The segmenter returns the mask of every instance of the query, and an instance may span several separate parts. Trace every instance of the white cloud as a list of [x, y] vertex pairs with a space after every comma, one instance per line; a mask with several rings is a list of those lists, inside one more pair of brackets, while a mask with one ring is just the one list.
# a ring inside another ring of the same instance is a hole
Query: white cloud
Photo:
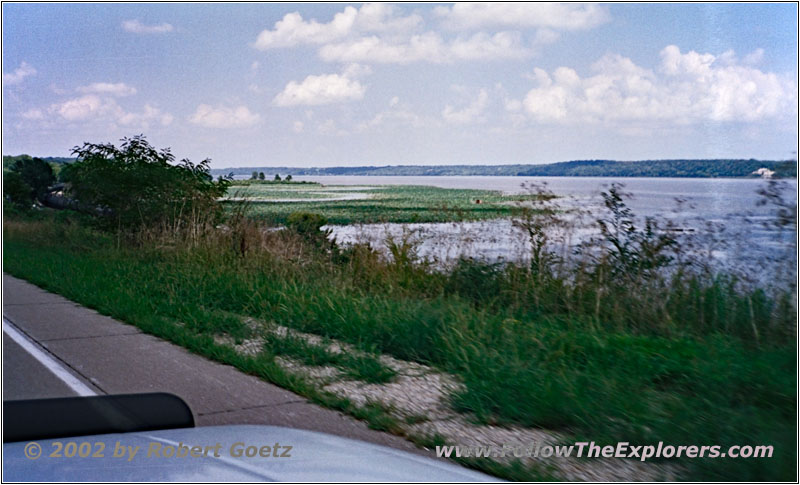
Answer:
[[422, 18], [416, 14], [403, 16], [395, 5], [383, 4], [366, 4], [357, 9], [348, 5], [328, 23], [304, 19], [296, 12], [285, 15], [272, 29], [261, 32], [253, 46], [261, 50], [302, 45], [318, 45], [320, 58], [328, 62], [396, 63], [405, 64], [416, 62], [447, 63], [462, 60], [517, 59], [532, 56], [532, 47], [555, 40], [558, 34], [542, 28], [527, 45], [519, 32], [475, 33], [471, 35], [445, 39], [439, 32], [429, 31], [421, 32]]
[[607, 55], [593, 65], [594, 76], [582, 77], [570, 68], [560, 67], [551, 74], [537, 68], [531, 76], [538, 86], [528, 92], [523, 101], [524, 110], [533, 119], [542, 122], [574, 123], [651, 122], [686, 124], [705, 122], [752, 122], [765, 119], [797, 116], [797, 86], [792, 80], [739, 63], [728, 53], [718, 56], [691, 51], [683, 54], [677, 46], [668, 46], [661, 51], [661, 63], [656, 71], [640, 67], [627, 58], [617, 55]]
[[151, 122], [160, 124], [164, 126], [171, 124], [174, 118], [171, 114], [165, 113], [149, 104], [145, 104], [142, 113], [128, 112], [120, 115], [118, 119], [118, 123], [125, 126], [142, 126], [147, 127]]
[[481, 89], [476, 98], [467, 106], [459, 110], [450, 105], [446, 106], [442, 113], [443, 118], [448, 122], [458, 124], [465, 124], [480, 120], [480, 118], [488, 103], [488, 94], [485, 89]]
[[473, 29], [487, 27], [533, 27], [560, 30], [575, 30], [588, 29], [609, 21], [610, 17], [607, 7], [598, 4], [558, 3], [501, 3], [458, 3], [450, 7], [437, 7], [433, 12], [442, 19], [443, 26], [453, 29]]
[[357, 132], [361, 132], [378, 128], [384, 125], [395, 126], [399, 125], [410, 126], [416, 128], [435, 125], [435, 124], [423, 118], [406, 108], [396, 104], [390, 105], [390, 109], [379, 113], [369, 120], [358, 124], [355, 129]]
[[764, 53], [764, 49], [758, 48], [743, 57], [740, 61], [734, 50], [729, 50], [716, 57], [715, 62], [718, 65], [733, 65], [740, 62], [744, 65], [752, 65], [752, 66], [760, 64], [763, 59]]
[[523, 47], [522, 39], [520, 34], [515, 32], [500, 32], [491, 36], [481, 32], [474, 35], [467, 39], [455, 39], [449, 47], [453, 58], [466, 60], [501, 59], [519, 59], [527, 57], [532, 54], [530, 49]]
[[680, 50], [676, 45], [671, 45], [664, 48], [660, 54], [662, 59], [661, 70], [669, 75], [677, 75], [681, 74], [694, 76], [710, 73], [711, 65], [715, 62], [716, 58], [713, 54], [702, 54], [692, 51], [685, 54], [681, 54]]
[[422, 25], [423, 21], [422, 17], [417, 14], [413, 14], [406, 16], [401, 15], [397, 6], [386, 3], [369, 3], [361, 6], [355, 21], [355, 26], [358, 31], [367, 32], [403, 33], [415, 30]]
[[122, 28], [127, 32], [139, 34], [151, 34], [168, 33], [174, 31], [173, 24], [165, 23], [149, 25], [141, 23], [137, 18], [133, 20], [127, 20], [122, 22]]
[[539, 28], [536, 32], [533, 42], [534, 45], [542, 45], [554, 43], [556, 41], [560, 38], [560, 34], [553, 30], [545, 28]]
[[36, 69], [31, 66], [26, 62], [22, 61], [19, 67], [15, 69], [12, 73], [3, 73], [2, 79], [5, 84], [12, 85], [21, 83], [25, 78], [37, 73]]
[[208, 128], [243, 128], [253, 126], [260, 122], [261, 118], [259, 114], [253, 113], [244, 105], [232, 108], [220, 105], [218, 106], [213, 106], [205, 104], [200, 104], [193, 115], [189, 119], [190, 122]]
[[290, 81], [281, 93], [274, 98], [273, 104], [277, 106], [286, 106], [307, 105], [311, 106], [352, 101], [363, 99], [366, 88], [359, 81], [351, 79], [346, 74], [325, 74], [323, 75], [309, 75], [302, 82]]
[[304, 123], [303, 122], [298, 120], [293, 123], [292, 128], [295, 133], [300, 133], [302, 132], [304, 127]]
[[287, 47], [305, 44], [322, 44], [342, 39], [349, 35], [364, 32], [404, 32], [415, 28], [423, 21], [416, 13], [409, 16], [399, 16], [396, 6], [385, 4], [366, 4], [357, 9], [349, 5], [341, 12], [335, 14], [333, 19], [327, 23], [321, 23], [313, 19], [308, 21], [304, 20], [298, 12], [286, 14], [283, 19], [275, 23], [274, 29], [262, 31], [257, 37], [254, 47], [260, 50], [267, 50], [272, 48]]
[[763, 59], [764, 49], [758, 48], [744, 57], [742, 61], [744, 64], [751, 65], [756, 65], [760, 63]]
[[135, 94], [138, 91], [134, 88], [123, 83], [114, 83], [99, 82], [77, 88], [78, 92], [89, 94], [91, 93], [96, 94], [105, 94], [113, 96], [129, 96]]
[[533, 54], [533, 50], [525, 46], [521, 34], [509, 32], [500, 32], [493, 35], [478, 33], [466, 38], [460, 37], [446, 42], [439, 33], [427, 32], [422, 34], [414, 35], [407, 40], [385, 39], [375, 36], [363, 37], [343, 42], [327, 44], [320, 49], [319, 55], [326, 62], [351, 62], [407, 64], [417, 62], [447, 63], [460, 60], [489, 60], [518, 59], [528, 57]]
[[289, 47], [301, 44], [319, 44], [342, 38], [350, 33], [356, 12], [355, 8], [348, 6], [344, 12], [337, 13], [332, 21], [326, 24], [322, 24], [314, 20], [306, 22], [298, 12], [286, 14], [283, 19], [275, 23], [274, 30], [264, 30], [257, 37], [254, 47], [260, 50], [283, 47]]
[[400, 101], [398, 96], [394, 96], [389, 102], [389, 106], [392, 107], [396, 106], [399, 102]]
[[515, 99], [506, 99], [504, 102], [505, 109], [510, 112], [518, 112], [522, 110], [522, 101]]
[[21, 113], [22, 117], [29, 120], [39, 120], [44, 119], [44, 113], [39, 109], [31, 109]]
[[588, 29], [608, 21], [610, 17], [605, 6], [593, 4], [530, 3], [516, 4], [457, 4], [451, 7], [436, 7], [434, 12], [446, 26], [456, 30], [466, 30], [484, 28], [537, 28], [529, 46], [525, 46], [518, 32], [477, 33], [471, 37], [444, 40], [441, 34], [432, 31], [419, 32], [424, 20], [416, 13], [404, 16], [394, 4], [364, 4], [359, 8], [347, 6], [327, 23], [305, 19], [297, 12], [287, 14], [270, 29], [260, 32], [253, 46], [260, 50], [301, 45], [319, 45], [321, 59], [331, 62], [356, 62], [407, 63], [420, 61], [447, 62], [458, 60], [477, 60], [521, 58], [532, 55], [531, 47], [553, 42], [558, 38], [558, 31]]
[[[90, 123], [115, 124], [140, 128], [149, 128], [152, 124], [169, 125], [173, 120], [173, 116], [149, 104], [145, 104], [141, 112], [125, 111], [113, 98], [92, 94], [88, 94], [80, 97], [53, 104], [49, 108], [47, 112], [68, 122], [83, 122]], [[37, 110], [32, 110], [22, 115], [28, 119], [42, 119], [36, 117], [41, 112]]]
[[62, 103], [58, 103], [51, 106], [51, 110], [66, 120], [71, 121], [84, 120], [92, 116], [104, 116], [116, 110], [119, 107], [111, 100], [106, 101], [96, 95], [86, 95], [81, 97], [68, 100]]
[[369, 66], [363, 65], [356, 63], [352, 63], [344, 67], [342, 75], [345, 77], [353, 79], [366, 76], [372, 74], [372, 70]]
[[408, 41], [396, 42], [387, 41], [377, 36], [364, 37], [344, 42], [325, 45], [319, 51], [320, 57], [326, 62], [361, 62], [394, 63], [404, 64], [414, 62], [427, 60], [438, 62], [445, 58], [445, 50], [442, 38], [436, 33], [426, 33], [419, 35], [414, 35]]

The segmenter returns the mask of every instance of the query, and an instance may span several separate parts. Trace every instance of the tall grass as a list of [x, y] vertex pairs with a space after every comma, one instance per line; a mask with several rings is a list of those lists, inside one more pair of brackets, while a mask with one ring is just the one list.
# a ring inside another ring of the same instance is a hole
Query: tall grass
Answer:
[[[376, 351], [435, 365], [460, 376], [466, 388], [451, 399], [456, 409], [474, 414], [481, 422], [543, 427], [600, 442], [628, 441], [637, 444], [774, 445], [775, 457], [768, 460], [687, 460], [687, 478], [725, 480], [793, 480], [796, 466], [796, 293], [792, 285], [769, 289], [743, 285], [735, 276], [698, 270], [659, 220], [639, 224], [624, 204], [624, 197], [618, 189], [606, 193], [606, 213], [594, 216], [605, 227], [599, 239], [584, 244], [576, 258], [552, 248], [551, 228], [563, 226], [563, 210], [534, 205], [517, 218], [536, 250], [529, 265], [494, 265], [462, 259], [449, 271], [437, 271], [415, 257], [412, 241], [393, 241], [391, 259], [362, 244], [343, 249], [324, 243], [306, 224], [320, 224], [322, 219], [297, 216], [294, 230], [270, 231], [240, 212], [223, 226], [201, 232], [199, 237], [182, 231], [148, 232], [126, 245], [116, 246], [113, 236], [95, 231], [62, 213], [35, 220], [6, 214], [4, 220], [4, 270], [97, 308], [113, 309], [115, 316], [135, 320], [143, 315], [157, 315], [201, 335], [223, 333], [242, 338], [249, 330], [236, 315], [254, 317], [349, 342], [367, 353]], [[320, 354], [315, 357], [372, 376], [377, 382], [392, 378], [366, 362], [336, 361], [337, 357]], [[273, 342], [271, 353], [303, 353], [296, 345]], [[553, 203], [547, 194], [539, 194], [541, 203]]]

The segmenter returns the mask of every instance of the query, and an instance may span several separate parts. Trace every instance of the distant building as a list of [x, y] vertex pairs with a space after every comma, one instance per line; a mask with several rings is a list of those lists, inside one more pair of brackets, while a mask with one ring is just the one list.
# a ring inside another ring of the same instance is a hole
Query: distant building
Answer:
[[764, 167], [762, 167], [753, 172], [752, 171], [752, 175], [757, 175], [762, 177], [763, 178], [772, 178], [775, 172]]

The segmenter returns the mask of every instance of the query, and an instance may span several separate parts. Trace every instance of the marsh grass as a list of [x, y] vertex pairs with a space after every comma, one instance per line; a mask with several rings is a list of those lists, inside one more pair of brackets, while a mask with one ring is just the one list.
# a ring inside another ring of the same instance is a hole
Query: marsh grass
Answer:
[[243, 187], [232, 186], [228, 191], [233, 197], [245, 196], [266, 201], [270, 199], [320, 199], [314, 202], [302, 201], [293, 202], [289, 201], [256, 203], [251, 205], [249, 216], [273, 224], [284, 224], [291, 213], [298, 212], [313, 212], [322, 215], [332, 224], [392, 223], [439, 222], [478, 220], [511, 216], [513, 209], [513, 204], [528, 199], [527, 195], [503, 195], [500, 191], [460, 189], [447, 189], [425, 186], [380, 186], [359, 188], [351, 190], [369, 197], [365, 199], [325, 201], [332, 197], [330, 189], [347, 189], [347, 185], [329, 187], [312, 185], [287, 188], [268, 184]]
[[[271, 341], [262, 358], [245, 359], [213, 344], [212, 334], [225, 333], [245, 339], [249, 330], [231, 315], [246, 316], [341, 340], [362, 349], [434, 365], [458, 376], [466, 386], [451, 398], [455, 409], [472, 414], [481, 423], [543, 427], [606, 444], [624, 440], [635, 444], [774, 445], [776, 455], [768, 461], [720, 459], [683, 461], [687, 478], [722, 480], [794, 480], [796, 467], [796, 289], [790, 284], [768, 288], [743, 285], [735, 275], [698, 270], [678, 245], [664, 243], [665, 231], [658, 220], [642, 225], [624, 210], [624, 197], [607, 193], [611, 206], [594, 217], [606, 223], [607, 233], [568, 262], [545, 241], [533, 265], [495, 265], [464, 259], [450, 271], [437, 271], [414, 256], [414, 242], [394, 241], [395, 257], [386, 259], [365, 245], [334, 249], [322, 247], [301, 230], [272, 231], [249, 216], [245, 206], [222, 227], [195, 236], [175, 231], [118, 244], [116, 236], [91, 229], [66, 213], [25, 216], [8, 213], [4, 219], [4, 270], [204, 354], [300, 391], [329, 406], [357, 414], [378, 429], [399, 430], [397, 422], [380, 405], [362, 409], [310, 390], [309, 385], [283, 373], [269, 355], [289, 355], [315, 365], [333, 364], [368, 382], [386, 382], [392, 378], [375, 358], [353, 359], [291, 341]], [[531, 211], [527, 222], [547, 227], [546, 213]]]

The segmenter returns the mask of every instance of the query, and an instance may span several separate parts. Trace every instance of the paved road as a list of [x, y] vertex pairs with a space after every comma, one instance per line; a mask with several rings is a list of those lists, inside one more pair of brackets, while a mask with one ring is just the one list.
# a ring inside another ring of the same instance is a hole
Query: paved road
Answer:
[[46, 368], [42, 363], [25, 350], [4, 332], [3, 337], [3, 394], [7, 400], [66, 397], [77, 396], [77, 392], [72, 389], [63, 381]]
[[[113, 394], [147, 392], [170, 392], [183, 398], [193, 411], [197, 426], [237, 424], [266, 424], [313, 430], [366, 441], [431, 456], [432, 452], [420, 449], [402, 438], [368, 429], [364, 423], [341, 413], [310, 404], [305, 398], [237, 370], [193, 354], [182, 348], [141, 332], [138, 328], [119, 322], [24, 281], [3, 274], [3, 311], [4, 321], [3, 400], [43, 397], [58, 397], [84, 393]], [[42, 361], [48, 360], [51, 368], [58, 366], [61, 377], [57, 377]], [[11, 339], [16, 329], [16, 341]], [[72, 388], [65, 383], [72, 381]]]

